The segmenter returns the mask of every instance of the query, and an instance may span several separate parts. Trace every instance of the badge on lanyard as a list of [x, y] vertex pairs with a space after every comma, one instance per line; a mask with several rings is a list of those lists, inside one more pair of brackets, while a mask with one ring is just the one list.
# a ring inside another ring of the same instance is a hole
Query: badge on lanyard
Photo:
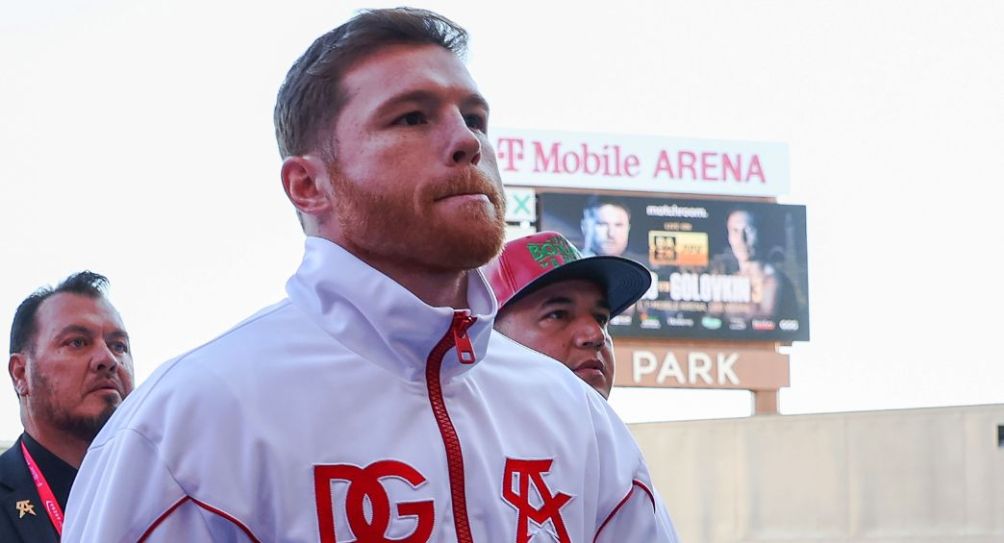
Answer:
[[[45, 509], [50, 519], [58, 534], [61, 536], [63, 521], [63, 512], [50, 487], [22, 440], [21, 447], [24, 457]], [[34, 515], [33, 507], [28, 500], [24, 500], [18, 503], [18, 509], [22, 518], [25, 514], [21, 508], [20, 503], [27, 502], [26, 506], [31, 514]]]

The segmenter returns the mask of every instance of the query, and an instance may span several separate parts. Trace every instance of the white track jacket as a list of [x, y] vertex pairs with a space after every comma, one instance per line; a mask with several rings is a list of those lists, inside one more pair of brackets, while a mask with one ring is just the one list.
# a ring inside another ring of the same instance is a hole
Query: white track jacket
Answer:
[[427, 306], [408, 291], [328, 240], [308, 237], [303, 264], [287, 285], [288, 299], [263, 310], [212, 341], [162, 366], [124, 402], [90, 447], [71, 492], [63, 543], [166, 542], [334, 542], [587, 543], [596, 541], [626, 543], [676, 542], [673, 528], [633, 438], [604, 400], [563, 366], [492, 331], [496, 303], [482, 274], [473, 271], [468, 282], [469, 311]]

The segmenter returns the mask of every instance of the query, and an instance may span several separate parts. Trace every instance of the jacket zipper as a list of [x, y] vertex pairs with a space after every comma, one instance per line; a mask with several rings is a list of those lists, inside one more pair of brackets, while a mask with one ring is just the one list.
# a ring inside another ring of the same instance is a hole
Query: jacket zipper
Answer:
[[442, 393], [440, 373], [444, 356], [449, 349], [455, 346], [459, 362], [463, 364], [471, 364], [475, 362], [476, 356], [467, 333], [468, 328], [477, 320], [466, 311], [455, 311], [450, 328], [432, 350], [427, 360], [426, 371], [426, 378], [429, 401], [445, 447], [447, 461], [455, 528], [458, 543], [473, 543], [466, 505], [465, 478], [461, 445], [455, 428], [449, 416]]

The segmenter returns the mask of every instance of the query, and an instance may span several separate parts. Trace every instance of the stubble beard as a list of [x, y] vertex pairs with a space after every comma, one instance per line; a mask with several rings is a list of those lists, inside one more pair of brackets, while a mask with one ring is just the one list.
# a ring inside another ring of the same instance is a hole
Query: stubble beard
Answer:
[[[504, 218], [505, 200], [499, 185], [482, 171], [472, 167], [453, 177], [437, 183], [412, 188], [408, 183], [400, 183], [401, 189], [393, 193], [379, 193], [364, 189], [362, 183], [355, 183], [342, 176], [335, 165], [328, 171], [334, 190], [334, 218], [343, 237], [363, 258], [374, 257], [435, 272], [447, 272], [469, 270], [482, 266], [499, 253], [504, 242], [505, 224]], [[486, 193], [490, 206], [473, 202], [460, 208], [450, 217], [434, 211], [434, 200], [443, 193]]]
[[31, 411], [34, 418], [45, 417], [51, 426], [68, 435], [90, 444], [113, 414], [119, 403], [113, 396], [107, 396], [105, 400], [106, 404], [100, 413], [94, 416], [82, 416], [71, 413], [64, 407], [57, 405], [54, 399], [57, 394], [49, 379], [36, 369], [36, 365], [30, 365], [34, 389], [27, 399], [32, 405]]

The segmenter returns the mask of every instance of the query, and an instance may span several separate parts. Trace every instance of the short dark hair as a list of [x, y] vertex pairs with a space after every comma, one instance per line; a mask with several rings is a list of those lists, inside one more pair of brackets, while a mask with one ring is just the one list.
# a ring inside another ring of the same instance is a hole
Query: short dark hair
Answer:
[[11, 329], [10, 340], [10, 354], [20, 353], [31, 349], [32, 339], [37, 330], [35, 316], [41, 304], [52, 295], [60, 293], [71, 293], [96, 298], [103, 297], [109, 282], [105, 276], [89, 271], [82, 271], [66, 278], [54, 288], [47, 286], [39, 288], [22, 301], [16, 310]]
[[624, 210], [630, 220], [631, 215], [631, 211], [626, 202], [616, 197], [594, 194], [587, 201], [583, 208], [583, 212], [584, 218], [587, 214], [591, 215], [595, 215], [597, 209], [607, 205], [618, 207]]
[[308, 153], [318, 142], [318, 138], [336, 117], [346, 98], [340, 84], [342, 76], [355, 63], [385, 46], [403, 44], [438, 45], [461, 57], [466, 51], [468, 35], [465, 29], [441, 15], [426, 10], [410, 8], [365, 10], [342, 25], [316, 39], [301, 57], [291, 67], [278, 93], [274, 114], [274, 122], [279, 152], [283, 158]]
[[745, 207], [735, 207], [730, 209], [726, 215], [726, 222], [733, 215], [740, 212], [746, 214], [750, 222], [755, 229], [759, 227], [757, 215], [749, 209]]

